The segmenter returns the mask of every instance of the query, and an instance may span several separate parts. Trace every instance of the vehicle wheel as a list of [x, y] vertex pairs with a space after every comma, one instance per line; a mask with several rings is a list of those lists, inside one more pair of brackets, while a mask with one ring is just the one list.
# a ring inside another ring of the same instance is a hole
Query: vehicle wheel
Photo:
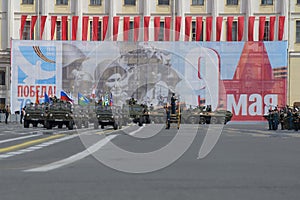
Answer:
[[85, 121], [84, 126], [86, 128], [90, 127], [89, 126], [89, 125], [88, 121]]
[[24, 128], [29, 128], [29, 122], [28, 121], [24, 121]]
[[73, 130], [73, 124], [74, 126], [73, 121], [70, 121], [68, 125], [68, 129], [71, 130]]
[[225, 117], [220, 117], [218, 120], [220, 124], [226, 124], [226, 122]]
[[194, 117], [189, 117], [188, 122], [191, 124], [196, 124], [196, 118]]
[[211, 117], [210, 123], [213, 124], [217, 124], [218, 123], [218, 119], [215, 117]]
[[94, 121], [94, 129], [98, 129], [99, 123], [98, 125], [98, 121]]
[[104, 129], [104, 125], [101, 125], [101, 129]]
[[206, 123], [206, 119], [204, 117], [200, 117], [200, 124], [205, 124]]
[[117, 130], [118, 128], [118, 124], [115, 122], [113, 126], [114, 130]]

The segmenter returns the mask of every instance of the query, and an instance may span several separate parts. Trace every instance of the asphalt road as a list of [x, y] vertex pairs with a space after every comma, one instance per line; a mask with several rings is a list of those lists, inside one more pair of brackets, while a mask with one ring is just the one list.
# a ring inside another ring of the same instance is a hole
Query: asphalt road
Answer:
[[[24, 129], [20, 124], [12, 123], [7, 125], [0, 122], [0, 200], [42, 200], [113, 199], [131, 200], [138, 199], [161, 200], [176, 199], [180, 200], [193, 199], [217, 200], [224, 199], [250, 199], [279, 200], [300, 199], [300, 133], [284, 130], [271, 131], [267, 130], [267, 124], [228, 124], [223, 128], [219, 138], [217, 133], [208, 131], [215, 128], [204, 125], [182, 125], [179, 133], [176, 127], [166, 131], [163, 126], [152, 124], [141, 127], [135, 125], [126, 127], [122, 130], [81, 129], [77, 131], [69, 131], [65, 129], [58, 129], [48, 130], [41, 128], [34, 128]], [[214, 146], [209, 154], [202, 159], [198, 159], [200, 147], [204, 149], [204, 141], [210, 142], [208, 146]], [[215, 146], [211, 145], [218, 139]], [[206, 140], [208, 135], [213, 136]]]

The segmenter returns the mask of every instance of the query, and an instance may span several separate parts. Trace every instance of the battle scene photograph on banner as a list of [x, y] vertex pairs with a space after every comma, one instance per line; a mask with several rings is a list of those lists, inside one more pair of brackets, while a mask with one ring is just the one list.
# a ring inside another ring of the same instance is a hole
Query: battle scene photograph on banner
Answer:
[[287, 91], [287, 42], [115, 42], [107, 41], [99, 42], [77, 41], [26, 41], [12, 40], [12, 54], [11, 107], [12, 111], [18, 111], [28, 103], [43, 103], [46, 96], [60, 98], [61, 91], [65, 92], [73, 99], [75, 104], [81, 100], [96, 102], [102, 101], [108, 96], [111, 104], [122, 107], [130, 99], [134, 98], [137, 102], [158, 108], [167, 104], [174, 93], [182, 105], [182, 109], [195, 108], [201, 106], [211, 106], [211, 110], [227, 110], [233, 113], [232, 120], [241, 121], [255, 121], [262, 120], [270, 107], [286, 105]]

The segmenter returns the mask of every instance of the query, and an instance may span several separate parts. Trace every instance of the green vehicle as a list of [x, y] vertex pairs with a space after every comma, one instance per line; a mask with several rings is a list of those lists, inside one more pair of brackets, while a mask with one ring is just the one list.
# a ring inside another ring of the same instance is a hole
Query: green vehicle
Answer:
[[74, 121], [73, 111], [72, 104], [68, 102], [62, 101], [57, 101], [47, 107], [49, 109], [46, 109], [45, 114], [44, 127], [48, 129], [52, 129], [52, 127], [58, 126], [58, 128], [62, 128], [64, 124], [69, 130], [72, 130], [74, 127], [75, 122]]
[[27, 104], [25, 108], [24, 123], [24, 128], [29, 128], [29, 127], [31, 123], [33, 127], [37, 127], [39, 123], [40, 124], [44, 125], [45, 113], [45, 105], [37, 104]]
[[147, 105], [141, 104], [129, 104], [129, 116], [132, 120], [134, 123], [138, 123], [139, 126], [142, 126], [144, 124], [149, 124], [151, 122], [149, 114], [150, 113], [148, 109]]
[[77, 128], [77, 129], [81, 129], [82, 127], [87, 128], [88, 128], [89, 124], [89, 119], [87, 106], [83, 106], [77, 105], [75, 106], [74, 107], [74, 121]]
[[149, 114], [150, 120], [150, 121], [155, 123], [156, 124], [165, 124], [166, 122], [166, 111], [164, 107], [158, 107], [160, 108], [152, 109], [151, 109]]
[[111, 106], [109, 106], [97, 105], [95, 109], [96, 118], [94, 121], [94, 129], [98, 129], [99, 125], [100, 125], [102, 130], [106, 126], [113, 126], [114, 130], [121, 129], [123, 124], [124, 124], [124, 120], [121, 109], [117, 107]]

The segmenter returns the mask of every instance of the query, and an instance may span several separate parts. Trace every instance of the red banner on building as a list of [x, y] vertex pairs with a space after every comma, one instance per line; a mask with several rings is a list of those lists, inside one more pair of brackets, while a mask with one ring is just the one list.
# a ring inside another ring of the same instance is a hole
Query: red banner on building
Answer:
[[238, 41], [242, 41], [244, 33], [244, 16], [239, 16], [238, 19]]
[[68, 21], [68, 16], [62, 16], [61, 18], [62, 26], [61, 24], [62, 32], [61, 30], [62, 36], [62, 40], [67, 40], [68, 38], [67, 39], [68, 28], [68, 24], [67, 19]]
[[93, 19], [93, 23], [92, 21], [93, 25], [92, 31], [93, 35], [92, 33], [92, 39], [93, 41], [97, 41], [98, 39], [98, 30], [99, 18], [98, 16], [94, 16]]
[[118, 35], [119, 21], [119, 16], [114, 16], [113, 19], [113, 41], [117, 41]]
[[181, 28], [181, 16], [176, 16], [175, 27], [175, 41], [179, 41]]
[[149, 41], [149, 26], [150, 16], [144, 16], [144, 41]]
[[164, 33], [164, 41], [170, 41], [170, 37], [171, 23], [171, 17], [165, 17], [165, 25], [164, 30], [165, 28]]
[[134, 40], [135, 42], [138, 41], [139, 37], [139, 33], [140, 23], [140, 16], [135, 16], [134, 19]]
[[109, 16], [103, 16], [103, 35], [102, 33], [103, 37], [103, 42], [105, 40], [107, 32], [108, 26]]
[[190, 16], [186, 16], [185, 19], [185, 41], [189, 41], [190, 37], [191, 29], [191, 25], [192, 17]]
[[128, 41], [130, 26], [130, 17], [126, 16], [124, 16], [123, 19], [123, 39], [124, 41]]
[[206, 41], [211, 41], [212, 27], [212, 22], [213, 18], [212, 16], [208, 16], [207, 18], [206, 16]]
[[195, 37], [196, 41], [200, 41], [201, 36], [202, 32], [203, 24], [202, 26], [203, 21], [202, 23], [202, 17], [198, 16], [197, 18], [196, 16], [196, 39]]
[[31, 17], [30, 32], [30, 40], [34, 39], [33, 36], [34, 32], [34, 28], [37, 20], [37, 16], [33, 16]]
[[56, 26], [57, 16], [51, 16], [51, 40], [55, 39], [54, 38], [55, 30]]
[[269, 40], [272, 41], [274, 40], [274, 31], [275, 33], [274, 29], [275, 31], [275, 26], [276, 16], [271, 16], [270, 19], [270, 23], [269, 36]]
[[77, 38], [78, 23], [78, 21], [79, 17], [77, 16], [72, 16], [72, 40], [76, 40]]
[[87, 41], [88, 29], [88, 25], [89, 17], [87, 16], [83, 16], [82, 19], [82, 41]]
[[20, 35], [20, 41], [22, 38], [24, 29], [27, 17], [27, 15], [23, 15], [21, 16], [21, 20]]
[[259, 41], [263, 41], [264, 40], [265, 26], [266, 17], [264, 16], [260, 16], [259, 19]]
[[248, 19], [248, 41], [253, 41], [254, 39], [253, 35], [254, 29], [254, 24], [255, 18], [254, 16], [250, 16]]
[[230, 16], [228, 16], [227, 19], [227, 41], [232, 41], [232, 29], [233, 21], [234, 17]]
[[279, 20], [278, 31], [278, 39], [280, 42], [283, 38], [284, 30], [285, 19], [285, 16], [279, 16]]
[[223, 17], [219, 16], [216, 18], [216, 41], [220, 41], [221, 36], [222, 28]]
[[40, 27], [40, 40], [42, 40], [43, 36], [44, 29], [47, 17], [48, 16], [41, 16]]

